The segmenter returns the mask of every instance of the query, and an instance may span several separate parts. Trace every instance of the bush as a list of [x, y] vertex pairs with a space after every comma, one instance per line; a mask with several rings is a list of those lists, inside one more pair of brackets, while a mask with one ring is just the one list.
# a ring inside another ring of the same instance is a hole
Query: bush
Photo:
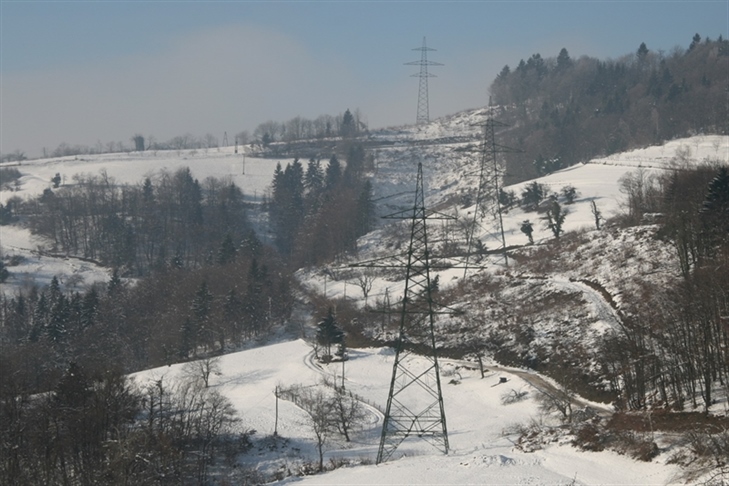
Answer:
[[502, 405], [507, 405], [517, 403], [525, 400], [528, 394], [528, 391], [511, 389], [510, 391], [506, 392], [501, 395], [501, 401]]

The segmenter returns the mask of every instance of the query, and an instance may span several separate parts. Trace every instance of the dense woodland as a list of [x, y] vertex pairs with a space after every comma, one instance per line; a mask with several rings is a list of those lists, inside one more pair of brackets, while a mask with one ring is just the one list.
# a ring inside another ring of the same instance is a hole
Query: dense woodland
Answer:
[[100, 262], [104, 266], [117, 268], [126, 276], [140, 276], [148, 274], [150, 270], [163, 268], [171, 264], [180, 267], [198, 267], [202, 264], [229, 260], [231, 241], [241, 241], [245, 236], [253, 238], [245, 214], [242, 191], [229, 181], [209, 178], [201, 183], [192, 177], [188, 168], [173, 172], [163, 172], [136, 185], [118, 184], [112, 178], [105, 175], [75, 175], [72, 182], [54, 190], [47, 189], [41, 197], [23, 204], [20, 211], [28, 215], [31, 230], [51, 242], [52, 251]]
[[605, 373], [613, 380], [611, 384], [627, 408], [643, 409], [649, 406], [661, 406], [681, 410], [688, 405], [708, 407], [714, 403], [714, 390], [717, 386], [726, 390], [729, 385], [729, 246], [729, 167], [704, 166], [693, 170], [678, 170], [663, 178], [650, 178], [640, 171], [629, 175], [623, 182], [628, 202], [628, 218], [634, 221], [648, 213], [661, 213], [663, 218], [657, 236], [671, 243], [676, 253], [681, 279], [667, 287], [647, 283], [639, 295], [627, 296], [623, 318], [623, 333], [603, 343]]
[[512, 69], [506, 65], [491, 85], [492, 103], [504, 109], [497, 118], [511, 126], [498, 135], [502, 144], [519, 149], [519, 153], [507, 153], [507, 183], [533, 178], [599, 156], [660, 143], [674, 138], [703, 133], [727, 134], [729, 114], [726, 93], [729, 76], [729, 40], [702, 39], [697, 33], [686, 50], [678, 47], [668, 52], [652, 50], [643, 42], [634, 53], [615, 60], [601, 60], [585, 56], [573, 60], [564, 48], [556, 58], [544, 58], [538, 52]]
[[[355, 248], [356, 238], [369, 230], [373, 212], [370, 183], [363, 177], [367, 156], [360, 145], [347, 145], [344, 164], [333, 154], [324, 169], [318, 160], [310, 160], [305, 171], [298, 160], [276, 170], [271, 200], [264, 204], [270, 215], [275, 247], [263, 245], [248, 223], [242, 191], [229, 181], [209, 178], [200, 183], [187, 169], [156, 174], [135, 185], [119, 184], [107, 175], [79, 175], [29, 201], [14, 200], [4, 208], [4, 225], [21, 217], [27, 220], [32, 232], [45, 237], [56, 253], [97, 261], [115, 270], [109, 282], [81, 291], [64, 290], [57, 277], [45, 289], [33, 286], [0, 301], [1, 380], [0, 387], [0, 425], [3, 431], [0, 482], [20, 484], [206, 484], [210, 465], [221, 457], [218, 445], [233, 456], [245, 449], [247, 432], [236, 430], [232, 409], [225, 399], [194, 382], [178, 385], [160, 383], [142, 390], [125, 381], [123, 373], [166, 364], [214, 356], [269, 333], [287, 322], [294, 302], [293, 271], [301, 265], [326, 261]], [[101, 447], [113, 441], [116, 447]]]
[[368, 159], [361, 145], [353, 143], [347, 151], [345, 168], [334, 154], [323, 168], [320, 160], [310, 159], [305, 170], [298, 159], [283, 169], [279, 164], [274, 174], [272, 199], [270, 205], [271, 222], [277, 246], [281, 253], [289, 258], [293, 266], [297, 268], [307, 265], [313, 265], [330, 261], [343, 252], [356, 250], [356, 239], [370, 231], [374, 216], [371, 182], [363, 177]]

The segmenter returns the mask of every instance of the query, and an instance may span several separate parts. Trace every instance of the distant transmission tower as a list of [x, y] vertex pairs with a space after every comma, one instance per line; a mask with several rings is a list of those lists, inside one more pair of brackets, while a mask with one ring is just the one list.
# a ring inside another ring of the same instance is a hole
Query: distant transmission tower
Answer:
[[[433, 284], [430, 277], [430, 266], [426, 222], [427, 217], [424, 201], [422, 164], [418, 164], [415, 200], [413, 208], [391, 216], [392, 219], [411, 219], [411, 233], [406, 266], [406, 281], [402, 304], [398, 337], [395, 344], [395, 358], [377, 460], [377, 464], [388, 460], [403, 440], [413, 434], [425, 439], [447, 454], [449, 448], [434, 330], [435, 311], [431, 293]], [[416, 361], [411, 359], [413, 342], [427, 347], [427, 354]]]
[[419, 81], [418, 104], [416, 122], [417, 125], [425, 124], [429, 123], [429, 111], [428, 88], [428, 77], [437, 77], [428, 72], [428, 66], [442, 66], [443, 64], [427, 60], [427, 52], [436, 50], [426, 47], [426, 39], [424, 36], [422, 47], [414, 48], [415, 51], [421, 51], [421, 60], [405, 63], [405, 65], [411, 65], [420, 66], [420, 70], [419, 74], [414, 74], [410, 77], [419, 77]]
[[505, 266], [508, 266], [508, 259], [503, 222], [503, 216], [499, 198], [501, 189], [501, 178], [503, 174], [497, 155], [501, 153], [517, 152], [518, 150], [497, 144], [494, 129], [509, 126], [495, 120], [493, 114], [494, 110], [490, 98], [487, 121], [479, 126], [483, 127], [483, 141], [480, 148], [480, 155], [479, 180], [476, 201], [476, 206], [473, 213], [473, 220], [467, 233], [467, 249], [464, 275], [464, 279], [469, 267], [469, 260], [474, 244], [474, 234], [479, 226], [479, 221], [485, 217], [487, 212], [491, 211], [495, 217], [498, 226], [504, 257]]
[[223, 146], [226, 147], [228, 146], [228, 140], [227, 131], [224, 132], [223, 142]]

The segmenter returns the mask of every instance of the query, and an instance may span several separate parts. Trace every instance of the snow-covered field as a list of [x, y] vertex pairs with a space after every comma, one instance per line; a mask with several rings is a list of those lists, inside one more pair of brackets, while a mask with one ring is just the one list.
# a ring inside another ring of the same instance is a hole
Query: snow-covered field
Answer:
[[[219, 149], [174, 151], [156, 151], [55, 158], [25, 161], [20, 166], [13, 166], [22, 173], [18, 190], [0, 190], [0, 203], [4, 204], [12, 197], [26, 198], [40, 195], [46, 189], [52, 187], [51, 178], [60, 173], [64, 185], [73, 184], [73, 177], [78, 174], [99, 175], [104, 172], [118, 183], [139, 184], [148, 176], [153, 178], [162, 171], [174, 171], [189, 166], [192, 175], [201, 181], [208, 177], [228, 178], [243, 190], [246, 201], [255, 202], [262, 200], [269, 190], [275, 168], [279, 160], [246, 157], [241, 153], [235, 154], [233, 146]], [[72, 258], [53, 258], [44, 251], [43, 242], [33, 237], [28, 229], [22, 226], [0, 226], [0, 255], [7, 260], [15, 257], [17, 264], [9, 267], [10, 277], [1, 287], [6, 294], [11, 294], [34, 283], [45, 285], [56, 275], [65, 289], [74, 290], [97, 281], [106, 281], [109, 277], [109, 271], [92, 263]], [[290, 160], [280, 160], [284, 166]]]
[[[73, 175], [105, 173], [119, 183], [140, 184], [145, 177], [186, 167], [201, 181], [207, 177], [228, 178], [241, 188], [247, 201], [255, 202], [270, 194], [270, 185], [277, 162], [284, 166], [293, 160], [244, 157], [242, 150], [235, 155], [233, 146], [203, 150], [155, 151], [65, 157], [25, 161], [17, 168], [22, 175], [17, 188], [0, 190], [0, 204], [15, 196], [24, 198], [38, 195], [51, 186], [51, 178], [60, 173], [64, 184], [73, 184]], [[417, 163], [423, 161], [427, 205], [437, 205], [476, 185], [477, 181], [479, 153], [460, 151], [466, 143], [417, 146], [409, 142], [420, 140], [443, 140], [459, 136], [478, 137], [477, 124], [484, 120], [485, 110], [473, 110], [435, 121], [426, 127], [408, 127], [378, 131], [372, 139], [396, 142], [394, 146], [378, 149], [375, 154], [377, 169], [373, 177], [374, 195], [380, 215], [411, 205]], [[672, 141], [664, 145], [626, 152], [568, 168], [536, 180], [556, 193], [569, 184], [579, 191], [574, 204], [564, 206], [570, 211], [564, 224], [565, 232], [595, 226], [590, 202], [594, 201], [604, 217], [609, 218], [619, 211], [621, 198], [619, 179], [629, 171], [642, 168], [650, 174], [670, 170], [679, 153], [690, 164], [696, 164], [710, 158], [729, 162], [729, 136], [697, 136], [691, 138]], [[6, 294], [35, 282], [44, 285], [56, 274], [62, 283], [71, 289], [109, 278], [106, 269], [71, 258], [53, 258], [43, 253], [43, 242], [35, 239], [25, 227], [4, 225], [0, 229], [0, 255], [7, 259], [15, 256], [16, 266], [9, 267], [10, 277], [2, 287]], [[534, 239], [538, 242], [552, 237], [550, 230], [538, 219], [538, 215], [516, 208], [503, 215], [507, 246], [527, 244], [527, 237], [519, 230], [523, 221], [530, 218], [534, 228]], [[360, 255], [381, 254], [386, 239], [377, 232], [362, 238]], [[500, 239], [493, 224], [483, 224], [477, 235], [489, 248], [500, 246]], [[532, 180], [504, 188], [519, 194]], [[458, 217], [471, 219], [471, 208], [459, 208]], [[345, 289], [333, 287], [333, 292], [345, 293]]]
[[[483, 380], [478, 370], [461, 367], [442, 359], [444, 371], [443, 392], [450, 446], [449, 454], [445, 455], [417, 437], [405, 439], [390, 461], [374, 466], [383, 416], [375, 407], [368, 406], [368, 418], [349, 443], [336, 438], [325, 445], [325, 459], [345, 457], [371, 464], [344, 467], [321, 475], [283, 479], [279, 484], [383, 485], [437, 484], [560, 485], [577, 484], [604, 485], [668, 484], [677, 480], [679, 468], [660, 462], [644, 463], [610, 452], [581, 452], [562, 439], [534, 452], [524, 453], [514, 446], [513, 426], [542, 420], [534, 400], [535, 390], [517, 375], [502, 370], [488, 372]], [[304, 341], [296, 339], [223, 356], [220, 360], [221, 373], [210, 384], [230, 399], [242, 418], [242, 426], [256, 430], [255, 440], [260, 440], [274, 432], [276, 401], [274, 393], [275, 386], [316, 385], [325, 376], [341, 381], [342, 366], [339, 362], [320, 366], [312, 359], [312, 350]], [[268, 472], [288, 468], [294, 469], [303, 461], [315, 462], [316, 456], [314, 437], [307, 414], [290, 402], [279, 400], [278, 435], [289, 440], [288, 445], [274, 451], [253, 449], [250, 455], [242, 459], [244, 465]], [[350, 360], [345, 363], [345, 388], [383, 409], [386, 403], [394, 356], [390, 349], [358, 349], [350, 351]], [[136, 373], [135, 380], [139, 385], [162, 377], [172, 379], [181, 371], [181, 364]], [[528, 392], [524, 401], [507, 405], [501, 404], [501, 397], [512, 390]], [[452, 378], [458, 378], [460, 384], [447, 384]], [[508, 381], [499, 384], [502, 377]]]
[[[444, 384], [443, 390], [451, 450], [447, 457], [417, 439], [404, 442], [390, 463], [345, 467], [322, 475], [284, 479], [281, 483], [326, 484], [666, 484], [678, 481], [679, 468], [665, 464], [666, 453], [651, 463], [642, 463], [611, 452], [580, 452], [563, 440], [531, 453], [522, 452], [512, 444], [511, 425], [541, 420], [531, 387], [521, 377], [507, 372], [491, 373], [483, 381], [477, 371], [460, 368], [460, 385]], [[268, 191], [277, 160], [245, 158], [229, 147], [224, 149], [116, 154], [27, 161], [16, 167], [22, 174], [18, 190], [1, 190], [0, 203], [14, 196], [29, 197], [42, 193], [57, 172], [70, 185], [76, 173], [97, 174], [104, 171], [120, 183], [136, 183], [161, 171], [189, 167], [195, 178], [228, 177], [243, 190], [247, 201], [260, 201]], [[377, 137], [390, 137], [394, 145], [377, 150], [374, 189], [381, 215], [411, 204], [417, 161], [424, 160], [427, 204], [437, 206], [477, 183], [477, 155], [454, 151], [460, 144], [433, 146], [408, 145], [408, 140], [450, 137], [484, 117], [482, 112], [472, 112], [417, 130], [390, 131]], [[608, 219], [621, 208], [620, 177], [639, 167], [654, 175], [672, 169], [677, 155], [691, 165], [713, 158], [729, 164], [729, 137], [701, 136], [598, 159], [560, 171], [536, 180], [558, 193], [563, 186], [573, 185], [579, 193], [564, 224], [567, 232], [594, 227], [591, 200]], [[256, 429], [258, 439], [273, 433], [276, 385], [316, 385], [324, 374], [341, 378], [341, 363], [321, 367], [311, 359], [311, 350], [302, 340], [286, 341], [221, 357], [221, 373], [212, 384], [232, 400], [246, 427]], [[42, 244], [23, 226], [1, 226], [0, 249], [11, 276], [1, 287], [7, 295], [33, 283], [44, 285], [56, 274], [67, 289], [82, 288], [93, 281], [108, 280], [108, 270], [74, 258], [55, 258], [44, 253]], [[303, 461], [314, 461], [316, 453], [306, 413], [290, 402], [279, 402], [278, 434], [290, 440], [286, 446], [273, 451], [257, 450], [242, 460], [269, 473]], [[346, 388], [383, 409], [386, 402], [394, 355], [387, 349], [351, 350], [345, 373]], [[326, 458], [345, 457], [372, 464], [377, 452], [382, 415], [376, 407], [368, 407], [369, 419], [350, 444], [336, 440], [327, 445]], [[353, 280], [336, 274], [337, 270], [308, 269], [299, 274], [305, 284], [332, 298], [347, 296], [350, 300], [363, 300], [362, 292]], [[528, 239], [519, 229], [523, 220], [532, 219], [536, 242], [553, 237], [535, 213], [526, 213], [517, 207], [504, 215], [507, 245], [524, 245]], [[391, 254], [386, 226], [362, 238], [358, 259]], [[395, 303], [402, 283], [377, 280], [369, 298], [382, 298], [386, 288]], [[179, 365], [137, 373], [137, 382], [179, 373]], [[500, 395], [512, 389], [529, 391], [526, 401], [503, 406]], [[498, 246], [493, 227], [483, 224], [478, 235], [488, 247]], [[462, 278], [463, 270], [440, 271], [442, 286]], [[602, 307], [603, 325], [609, 325], [611, 309]], [[519, 195], [529, 181], [507, 188]], [[569, 282], [566, 278], [555, 280], [554, 285], [581, 285]], [[500, 269], [501, 259], [492, 256], [493, 269]], [[459, 216], [467, 216], [472, 208], [458, 208]], [[494, 387], [502, 376], [509, 380]], [[282, 166], [292, 161], [281, 159]]]

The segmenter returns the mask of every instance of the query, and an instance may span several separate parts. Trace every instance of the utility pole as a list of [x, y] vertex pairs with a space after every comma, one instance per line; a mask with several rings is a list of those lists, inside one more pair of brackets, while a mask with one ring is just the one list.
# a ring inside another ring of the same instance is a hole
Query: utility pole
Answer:
[[[435, 319], [437, 314], [453, 314], [458, 312], [436, 303], [433, 298], [434, 281], [429, 273], [436, 268], [459, 268], [452, 265], [440, 266], [431, 264], [426, 221], [430, 219], [455, 219], [450, 216], [426, 210], [425, 204], [422, 163], [418, 163], [415, 200], [412, 207], [384, 218], [410, 221], [410, 241], [406, 253], [349, 265], [355, 267], [405, 269], [405, 287], [400, 306], [399, 331], [394, 343], [395, 355], [387, 403], [376, 462], [380, 463], [388, 460], [403, 441], [414, 435], [429, 442], [445, 454], [449, 452], [449, 447], [435, 336]], [[385, 314], [389, 309], [389, 289], [385, 289]], [[386, 323], [383, 318], [383, 334]]]
[[279, 397], [278, 390], [278, 386], [276, 386], [275, 389], [275, 396], [276, 400], [275, 405], [275, 422], [274, 431], [273, 433], [274, 437], [277, 436], [278, 413], [278, 403]]
[[416, 124], [420, 125], [429, 123], [429, 104], [428, 81], [428, 77], [437, 77], [428, 71], [428, 66], [442, 66], [443, 64], [436, 62], [427, 60], [427, 52], [437, 50], [426, 47], [426, 39], [424, 36], [422, 47], [411, 49], [415, 51], [421, 51], [421, 60], [405, 63], [405, 65], [412, 65], [421, 67], [419, 73], [411, 75], [411, 77], [419, 77], [418, 105], [417, 109]]
[[[415, 200], [412, 210], [390, 217], [411, 220], [411, 232], [406, 269], [406, 282], [400, 317], [399, 333], [395, 345], [395, 358], [377, 460], [378, 464], [389, 459], [403, 440], [414, 434], [432, 443], [446, 454], [449, 448], [434, 331], [435, 313], [431, 292], [432, 286], [426, 228], [426, 211], [424, 201], [422, 164], [418, 164]], [[414, 351], [405, 346], [414, 341], [427, 346], [426, 354], [418, 360], [409, 360]]]
[[496, 214], [497, 226], [503, 251], [505, 267], [509, 266], [506, 244], [502, 210], [499, 198], [501, 187], [502, 170], [496, 155], [500, 153], [517, 152], [518, 150], [496, 144], [495, 129], [508, 126], [495, 120], [493, 114], [494, 109], [489, 98], [489, 108], [487, 120], [480, 125], [483, 129], [483, 141], [480, 148], [479, 180], [475, 208], [473, 212], [473, 219], [469, 227], [467, 235], [467, 244], [466, 261], [464, 267], [464, 279], [469, 267], [468, 265], [474, 241], [474, 235], [481, 219], [485, 216], [485, 206], [491, 205]]

